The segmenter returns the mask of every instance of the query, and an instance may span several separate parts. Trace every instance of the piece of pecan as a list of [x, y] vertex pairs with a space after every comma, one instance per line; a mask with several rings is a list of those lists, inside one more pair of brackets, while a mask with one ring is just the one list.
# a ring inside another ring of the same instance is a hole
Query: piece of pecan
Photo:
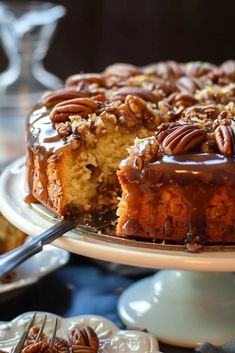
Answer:
[[166, 136], [162, 142], [162, 148], [164, 152], [169, 155], [173, 155], [180, 154], [188, 152], [204, 142], [206, 139], [207, 133], [205, 129], [200, 129], [193, 125], [184, 125], [172, 129], [172, 131]]
[[61, 353], [59, 352], [64, 353], [70, 353], [70, 347], [69, 343], [65, 339], [58, 337], [56, 337], [55, 340], [53, 347], [53, 351], [56, 352]]
[[72, 345], [71, 348], [71, 352], [74, 353], [96, 353], [97, 351], [90, 347], [78, 345]]
[[93, 113], [98, 107], [98, 105], [93, 99], [89, 98], [78, 98], [70, 100], [57, 104], [54, 108], [53, 108], [50, 114], [51, 121], [54, 123], [64, 122], [69, 119], [70, 114], [71, 115], [79, 115], [83, 117], [87, 117], [89, 113], [90, 114]]
[[171, 60], [164, 62], [160, 62], [156, 64], [153, 64], [149, 65], [144, 68], [146, 73], [151, 72], [155, 72], [156, 75], [166, 79], [170, 77], [181, 77], [179, 76], [183, 75], [184, 71], [183, 65], [179, 63], [172, 60]]
[[85, 346], [91, 348], [95, 351], [97, 351], [99, 346], [99, 341], [97, 336], [94, 330], [89, 326], [86, 326], [82, 328], [77, 328], [71, 331], [68, 337], [68, 338], [70, 345]]
[[130, 95], [138, 97], [146, 101], [152, 102], [153, 103], [157, 103], [159, 99], [158, 98], [158, 97], [149, 90], [137, 87], [134, 87], [130, 86], [128, 87], [123, 87], [114, 92], [112, 96], [112, 99], [117, 100], [121, 100], [123, 101], [127, 95]]
[[188, 107], [194, 105], [197, 101], [195, 97], [191, 94], [186, 92], [182, 92], [180, 93], [173, 93], [173, 94], [169, 96], [168, 101], [170, 103], [177, 107], [183, 106], [184, 107]]
[[125, 100], [125, 102], [129, 107], [130, 109], [135, 115], [137, 117], [142, 121], [145, 126], [148, 126], [148, 128], [153, 129], [160, 123], [160, 118], [152, 108], [151, 110], [151, 106], [144, 101], [144, 100], [138, 97], [134, 96], [128, 95]]
[[97, 84], [98, 86], [102, 86], [103, 84], [103, 79], [101, 74], [78, 74], [70, 76], [66, 79], [65, 86], [68, 87], [75, 87], [82, 83], [88, 84]]
[[197, 89], [201, 89], [202, 86], [201, 85], [198, 79], [191, 77], [183, 76], [177, 81], [177, 85], [182, 91], [185, 90], [192, 94], [194, 94], [195, 93]]
[[51, 348], [50, 348], [48, 343], [43, 341], [39, 341], [39, 342], [32, 344], [29, 345], [24, 348], [23, 347], [22, 353], [52, 353], [52, 352]]
[[222, 64], [220, 68], [221, 68], [221, 69], [228, 77], [233, 78], [235, 77], [235, 61], [233, 60], [229, 60], [227, 61], [226, 61]]
[[142, 72], [135, 66], [130, 64], [122, 63], [117, 63], [107, 67], [104, 72], [104, 75], [107, 76], [117, 76], [121, 78], [128, 78], [128, 77], [140, 74]]
[[226, 155], [230, 155], [235, 153], [235, 133], [233, 125], [229, 126], [224, 125], [220, 125], [216, 128], [215, 133], [215, 138], [219, 149], [222, 154]]
[[116, 114], [118, 118], [118, 122], [122, 125], [130, 128], [133, 127], [138, 126], [139, 122], [139, 120], [135, 114], [131, 111], [130, 107], [126, 104], [121, 104], [116, 111]]
[[208, 73], [214, 69], [216, 68], [216, 66], [210, 63], [197, 61], [195, 62], [190, 62], [186, 64], [186, 73], [188, 76], [199, 77], [200, 77]]
[[[26, 346], [34, 343], [37, 337], [40, 330], [40, 326], [33, 326], [30, 330], [28, 334], [28, 336], [24, 344], [24, 346]], [[42, 332], [40, 339], [40, 341], [48, 342], [46, 341], [48, 341], [48, 337], [43, 333]]]
[[42, 97], [42, 104], [46, 106], [47, 107], [53, 107], [59, 103], [64, 101], [69, 100], [76, 98], [88, 97], [89, 95], [89, 93], [80, 91], [65, 89], [61, 89], [53, 92], [47, 93]]

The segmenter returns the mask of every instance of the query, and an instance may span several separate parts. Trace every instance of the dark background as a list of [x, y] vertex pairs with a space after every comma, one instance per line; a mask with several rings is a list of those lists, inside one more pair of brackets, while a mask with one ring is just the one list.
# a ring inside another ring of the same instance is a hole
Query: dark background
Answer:
[[[58, 0], [53, 2], [63, 4], [67, 9], [67, 15], [60, 23], [56, 34], [45, 60], [45, 65], [47, 69], [64, 79], [70, 74], [85, 71], [89, 72], [100, 71], [107, 65], [116, 62], [128, 62], [140, 65], [167, 59], [173, 59], [181, 61], [202, 60], [219, 63], [226, 59], [235, 57], [235, 1], [191, 0]], [[0, 71], [3, 71], [7, 64], [6, 58], [0, 48]]]

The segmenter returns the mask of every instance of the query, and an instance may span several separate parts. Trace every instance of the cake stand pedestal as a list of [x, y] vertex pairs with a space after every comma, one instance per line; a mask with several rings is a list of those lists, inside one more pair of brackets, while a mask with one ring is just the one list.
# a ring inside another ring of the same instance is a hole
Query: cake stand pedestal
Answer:
[[[157, 245], [128, 240], [97, 233], [87, 234], [77, 229], [52, 242], [54, 245], [75, 253], [103, 260], [129, 265], [159, 269], [166, 269], [150, 277], [137, 282], [129, 288], [121, 295], [118, 305], [118, 311], [121, 318], [128, 326], [142, 327], [146, 328], [163, 342], [184, 347], [194, 347], [199, 344], [207, 341], [216, 345], [225, 343], [235, 338], [235, 281], [231, 271], [235, 271], [235, 255], [234, 248], [223, 248], [216, 251], [203, 251], [199, 253], [189, 253], [183, 250], [171, 249]], [[0, 211], [14, 225], [31, 236], [37, 235], [52, 226], [58, 219], [50, 212], [41, 205], [37, 209], [25, 204], [23, 199], [25, 174], [24, 159], [19, 159], [8, 166], [2, 174], [0, 180]]]
[[129, 326], [142, 327], [146, 328], [152, 333], [156, 335], [162, 342], [183, 347], [193, 347], [208, 341], [216, 345], [225, 343], [235, 338], [235, 282], [233, 274], [229, 273], [219, 273], [167, 270], [162, 270], [155, 275], [139, 281], [124, 291], [119, 300], [118, 307], [118, 311], [121, 318], [124, 323]]

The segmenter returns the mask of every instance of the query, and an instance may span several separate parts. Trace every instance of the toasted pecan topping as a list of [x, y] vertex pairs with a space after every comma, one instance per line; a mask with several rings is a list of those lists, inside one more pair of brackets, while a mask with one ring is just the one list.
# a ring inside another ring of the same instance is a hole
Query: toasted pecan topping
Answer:
[[162, 148], [165, 153], [169, 155], [174, 154], [174, 155], [178, 154], [182, 154], [190, 151], [200, 144], [206, 140], [206, 130], [197, 128], [195, 125], [185, 125], [183, 126], [179, 126], [172, 128], [168, 135], [164, 138], [162, 144]]
[[[96, 143], [98, 134], [104, 134], [111, 130], [130, 131], [141, 128], [145, 130], [156, 132], [161, 124], [174, 123], [178, 125], [193, 125], [195, 129], [200, 129], [207, 132], [206, 139], [196, 146], [202, 151], [220, 151], [220, 153], [228, 153], [217, 141], [215, 137], [215, 131], [218, 126], [231, 126], [235, 119], [235, 61], [230, 60], [219, 66], [204, 62], [192, 62], [184, 64], [173, 61], [168, 61], [141, 67], [137, 67], [133, 65], [120, 63], [109, 66], [102, 74], [82, 74], [70, 76], [66, 81], [65, 89], [47, 93], [43, 97], [41, 102], [47, 109], [50, 115], [53, 126], [57, 131], [59, 136], [65, 140], [85, 141], [90, 146]], [[169, 134], [169, 127], [165, 132], [158, 135], [158, 140]], [[231, 153], [235, 153], [233, 149]]]

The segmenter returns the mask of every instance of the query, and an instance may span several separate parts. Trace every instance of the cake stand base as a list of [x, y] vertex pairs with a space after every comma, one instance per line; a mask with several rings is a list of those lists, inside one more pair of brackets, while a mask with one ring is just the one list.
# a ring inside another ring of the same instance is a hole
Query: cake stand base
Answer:
[[163, 270], [152, 276], [139, 281], [124, 291], [119, 300], [118, 307], [119, 314], [123, 322], [130, 327], [138, 327], [145, 328], [150, 332], [158, 337], [161, 342], [182, 347], [194, 347], [205, 342], [209, 342], [213, 344], [218, 345], [225, 343], [235, 338], [235, 276], [231, 273], [203, 272]]

